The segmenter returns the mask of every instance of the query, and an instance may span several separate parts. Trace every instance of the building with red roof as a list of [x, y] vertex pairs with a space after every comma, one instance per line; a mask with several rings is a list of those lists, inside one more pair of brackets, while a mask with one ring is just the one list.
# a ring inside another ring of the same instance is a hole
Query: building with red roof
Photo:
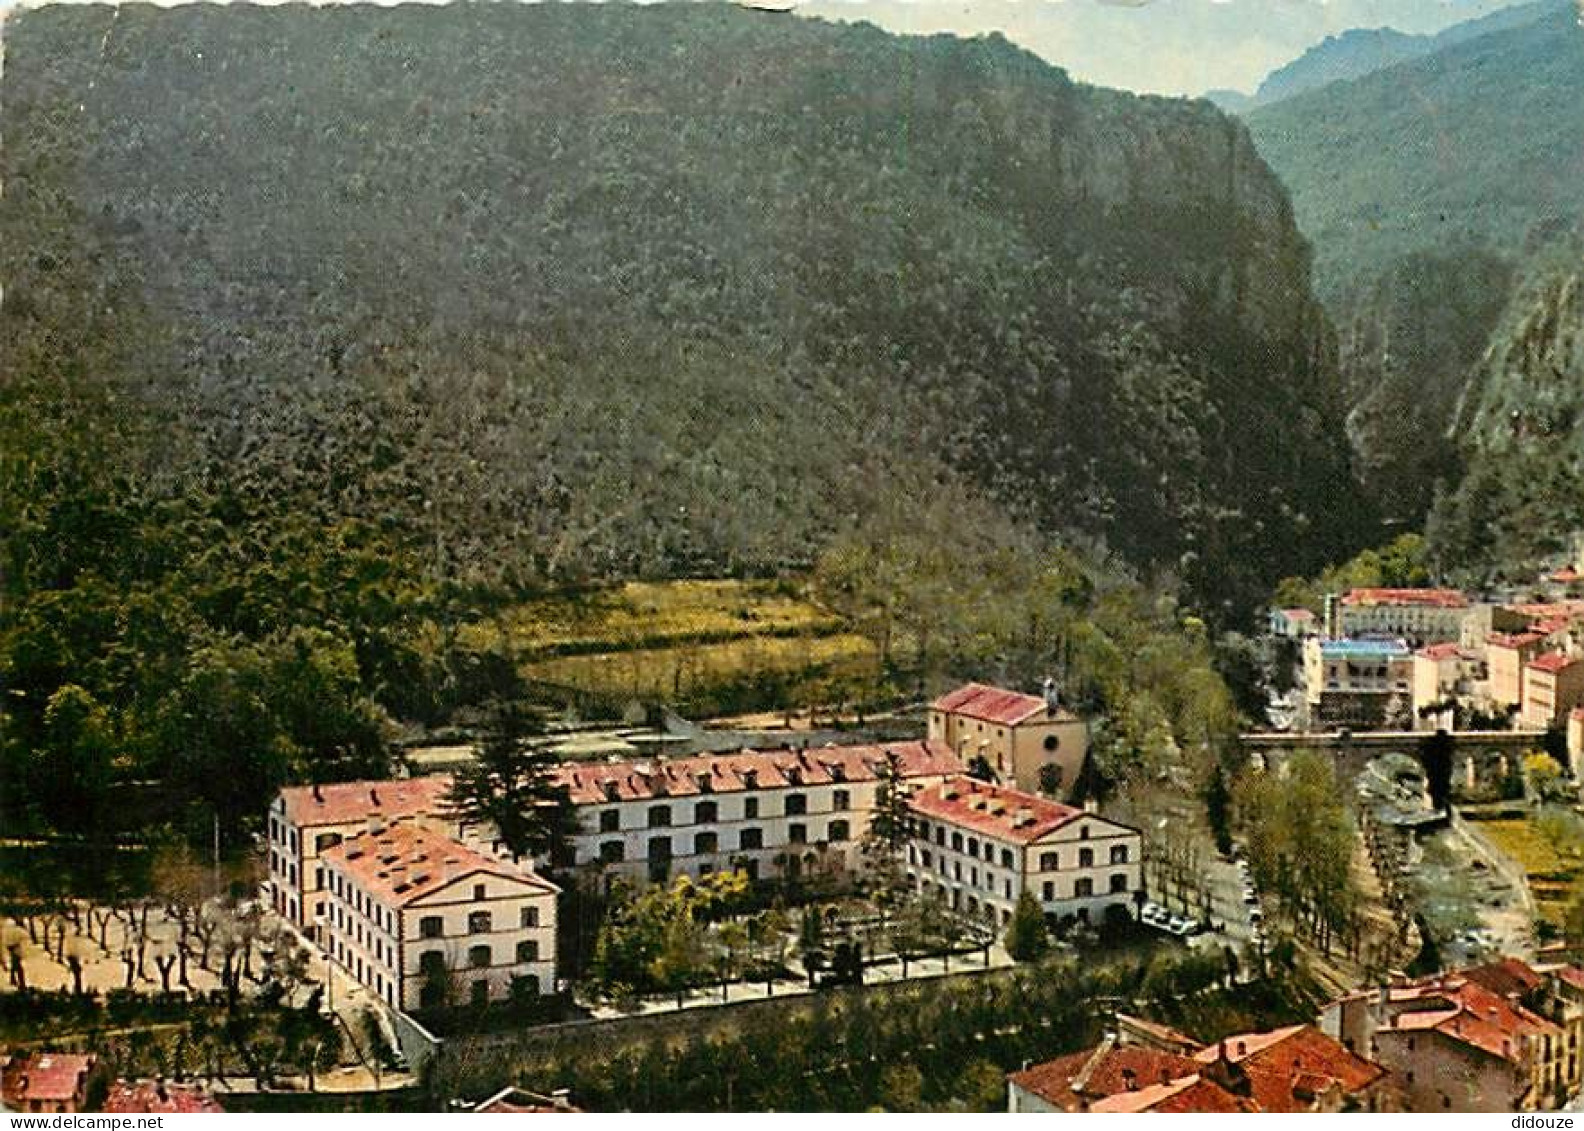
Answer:
[[1311, 1025], [1299, 1025], [1264, 1033], [1239, 1034], [1185, 1055], [1130, 1045], [1111, 1035], [1095, 1048], [1036, 1065], [1008, 1077], [1008, 1108], [1014, 1112], [1172, 1113], [1270, 1113], [1398, 1110], [1400, 1097], [1383, 1068], [1355, 1054]]
[[571, 1104], [568, 1092], [562, 1089], [546, 1096], [513, 1086], [504, 1089], [473, 1107], [471, 1112], [481, 1114], [551, 1114], [582, 1113], [580, 1109]]
[[0, 1058], [0, 1095], [6, 1107], [16, 1112], [33, 1113], [74, 1113], [82, 1110], [86, 1102], [89, 1078], [96, 1064], [94, 1055], [50, 1052]]
[[118, 1080], [110, 1089], [102, 1110], [111, 1114], [216, 1114], [224, 1112], [224, 1108], [212, 1094], [196, 1084], [179, 1084], [162, 1081], [133, 1082]]
[[1549, 1110], [1578, 1094], [1578, 1049], [1568, 1052], [1567, 1027], [1538, 1011], [1564, 999], [1549, 997], [1535, 979], [1538, 972], [1511, 961], [1353, 993], [1328, 1005], [1319, 1019], [1322, 1031], [1392, 1072], [1412, 1111], [1512, 1111]]
[[1471, 609], [1467, 596], [1459, 590], [1440, 588], [1354, 588], [1332, 605], [1336, 621], [1332, 635], [1348, 638], [1381, 637], [1406, 640], [1415, 647], [1428, 643], [1460, 640]]
[[277, 796], [269, 811], [269, 884], [271, 905], [310, 939], [318, 939], [325, 908], [321, 855], [344, 839], [397, 820], [422, 816], [443, 824], [444, 799], [453, 780], [447, 775], [406, 779], [370, 780], [286, 787]]
[[1068, 917], [1097, 924], [1107, 912], [1131, 915], [1143, 892], [1142, 839], [1138, 829], [1105, 819], [1094, 812], [961, 776], [915, 791], [909, 801], [914, 814], [913, 836], [907, 853], [907, 869], [915, 886], [955, 909], [1004, 927], [1023, 891], [1032, 893], [1052, 923]]
[[928, 737], [947, 746], [966, 766], [979, 764], [998, 781], [1028, 791], [1069, 798], [1083, 770], [1089, 747], [1088, 723], [1062, 705], [1054, 683], [1048, 680], [1042, 696], [975, 683], [966, 684], [936, 699], [928, 710]]
[[467, 1001], [475, 1006], [553, 991], [555, 984], [556, 898], [560, 889], [524, 865], [474, 849], [409, 818], [333, 845], [323, 855], [327, 901], [323, 943], [330, 956], [385, 1002], [402, 1010], [435, 1009]]
[[1523, 695], [1520, 719], [1523, 725], [1535, 729], [1545, 729], [1564, 721], [1573, 708], [1584, 705], [1584, 659], [1557, 650], [1536, 656], [1523, 667]]

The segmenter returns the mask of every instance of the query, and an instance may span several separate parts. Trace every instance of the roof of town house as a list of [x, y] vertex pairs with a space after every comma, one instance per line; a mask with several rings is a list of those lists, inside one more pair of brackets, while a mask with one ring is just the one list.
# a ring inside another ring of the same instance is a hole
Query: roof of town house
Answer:
[[1435, 1031], [1446, 1037], [1499, 1058], [1517, 1062], [1523, 1055], [1523, 1036], [1562, 1035], [1558, 1026], [1514, 1001], [1457, 972], [1411, 984], [1390, 987], [1389, 1002], [1406, 1004], [1408, 1008], [1394, 1015], [1379, 1032], [1404, 1031]]
[[161, 1081], [131, 1083], [125, 1080], [118, 1080], [111, 1088], [103, 1108], [104, 1113], [127, 1114], [186, 1113], [223, 1113], [224, 1109], [215, 1097], [196, 1085], [174, 1084]]
[[1134, 1091], [1124, 1091], [1096, 1101], [1087, 1109], [1094, 1113], [1256, 1113], [1260, 1109], [1254, 1101], [1234, 1094], [1214, 1082], [1196, 1074], [1179, 1078], [1170, 1082], [1142, 1087]]
[[1351, 1095], [1370, 1087], [1385, 1075], [1385, 1069], [1353, 1052], [1312, 1025], [1303, 1024], [1265, 1032], [1234, 1035], [1197, 1053], [1195, 1058], [1203, 1064], [1212, 1064], [1223, 1054], [1248, 1076], [1253, 1100], [1266, 1112], [1288, 1112], [1308, 1110], [1316, 1096], [1334, 1086]]
[[1550, 652], [1536, 657], [1525, 665], [1529, 669], [1555, 674], [1568, 669], [1579, 663], [1584, 663], [1584, 660], [1577, 659], [1560, 652]]
[[753, 750], [665, 759], [570, 763], [558, 768], [558, 781], [567, 786], [575, 805], [840, 783], [875, 781], [889, 753], [898, 756], [902, 777], [944, 776], [963, 772], [963, 764], [944, 742], [926, 740], [874, 745], [837, 745], [758, 751]]
[[1381, 605], [1416, 606], [1444, 608], [1463, 608], [1468, 606], [1468, 598], [1462, 591], [1444, 588], [1395, 588], [1365, 587], [1352, 589], [1341, 598], [1343, 605], [1361, 607]]
[[67, 1102], [78, 1096], [95, 1061], [94, 1055], [51, 1052], [13, 1058], [5, 1065], [3, 1077], [3, 1095], [7, 1104], [23, 1106], [31, 1102]]
[[1529, 631], [1515, 634], [1499, 633], [1491, 633], [1487, 635], [1486, 642], [1488, 647], [1500, 647], [1512, 649], [1520, 649], [1533, 646], [1542, 642], [1546, 639], [1546, 635], [1538, 632]]
[[1493, 992], [1508, 998], [1520, 997], [1545, 984], [1545, 976], [1517, 958], [1504, 958], [1499, 960], [1460, 970], [1459, 974]]
[[552, 894], [560, 889], [531, 871], [500, 858], [488, 856], [439, 833], [408, 821], [391, 825], [380, 832], [361, 833], [325, 851], [324, 863], [347, 874], [374, 898], [390, 906], [403, 907], [464, 877], [485, 874], [519, 882]]
[[1314, 612], [1307, 608], [1299, 607], [1297, 608], [1288, 608], [1280, 610], [1287, 619], [1297, 621], [1304, 621], [1316, 619]]
[[1140, 1046], [1119, 1044], [1112, 1037], [1094, 1048], [1029, 1067], [1008, 1077], [1012, 1083], [1067, 1111], [1082, 1111], [1095, 1101], [1115, 1094], [1148, 1086], [1158, 1086], [1199, 1072], [1199, 1064], [1189, 1057]]
[[1573, 566], [1565, 566], [1547, 575], [1547, 580], [1568, 584], [1580, 580], [1581, 575]]
[[405, 779], [371, 780], [288, 787], [281, 791], [287, 820], [298, 827], [349, 824], [375, 816], [390, 820], [434, 811], [441, 807], [453, 780], [448, 774]]
[[572, 1106], [564, 1093], [546, 1096], [509, 1086], [475, 1106], [471, 1112], [486, 1114], [581, 1113], [581, 1109]]
[[1584, 991], [1584, 970], [1575, 965], [1568, 964], [1548, 969], [1547, 972], [1563, 983], [1576, 990]]
[[1438, 661], [1459, 658], [1468, 658], [1469, 654], [1458, 644], [1454, 642], [1444, 642], [1425, 646], [1417, 651], [1415, 655], [1428, 659]]
[[[974, 719], [1009, 726], [1015, 726], [1047, 712], [1048, 704], [1043, 697], [977, 683], [969, 683], [936, 699], [931, 705], [931, 709], [948, 713], [964, 715]], [[1067, 717], [1067, 712], [1057, 709], [1060, 716]]]
[[[992, 785], [967, 776], [956, 776], [936, 785], [914, 791], [909, 803], [916, 813], [1004, 841], [1028, 844], [1087, 814], [1085, 810], [1022, 791]], [[1117, 822], [1105, 821], [1118, 827]]]
[[[1115, 1016], [1117, 1027], [1124, 1037], [1143, 1038], [1143, 1042], [1154, 1042], [1154, 1047], [1170, 1051], [1192, 1052], [1201, 1047], [1202, 1042], [1171, 1026], [1129, 1014], [1118, 1012]], [[1135, 1039], [1134, 1043], [1143, 1043]]]

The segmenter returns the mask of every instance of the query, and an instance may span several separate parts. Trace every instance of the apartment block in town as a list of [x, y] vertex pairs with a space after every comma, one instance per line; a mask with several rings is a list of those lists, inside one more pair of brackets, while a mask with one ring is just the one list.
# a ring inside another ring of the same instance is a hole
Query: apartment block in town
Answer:
[[554, 992], [557, 887], [529, 867], [480, 852], [410, 818], [344, 839], [323, 852], [325, 907], [322, 942], [329, 955], [389, 1005], [405, 1010], [428, 1010], [464, 1003], [478, 1005]]
[[1053, 683], [1048, 682], [1043, 697], [972, 682], [934, 700], [928, 711], [928, 738], [945, 744], [967, 766], [980, 757], [999, 781], [1023, 790], [1064, 798], [1070, 796], [1087, 759], [1089, 744], [1088, 723], [1061, 704]]
[[1143, 893], [1142, 840], [1139, 831], [1082, 809], [960, 775], [914, 791], [910, 803], [915, 817], [906, 866], [914, 885], [958, 910], [1004, 926], [1024, 890], [1031, 892], [1053, 923], [1067, 917], [1098, 924], [1110, 908], [1131, 916]]

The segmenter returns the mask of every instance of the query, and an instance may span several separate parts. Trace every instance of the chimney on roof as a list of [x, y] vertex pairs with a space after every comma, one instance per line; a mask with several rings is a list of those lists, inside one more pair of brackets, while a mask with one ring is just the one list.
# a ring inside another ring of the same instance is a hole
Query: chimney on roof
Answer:
[[555, 1089], [550, 1094], [550, 1098], [554, 1107], [561, 1110], [571, 1110], [570, 1096], [570, 1092], [568, 1088]]
[[1058, 686], [1054, 678], [1047, 676], [1043, 682], [1043, 693], [1048, 717], [1055, 717], [1060, 711], [1061, 707]]
[[1132, 1068], [1124, 1067], [1121, 1071], [1122, 1078], [1125, 1090], [1130, 1092], [1138, 1090], [1138, 1083], [1136, 1073]]
[[1033, 823], [1033, 816], [1032, 809], [1028, 806], [1024, 805], [1019, 807], [1016, 811], [1014, 824], [1018, 827], [1022, 827]]
[[1093, 814], [1098, 813], [1098, 803], [1094, 798], [1084, 800], [1082, 808], [1084, 813]]
[[1170, 1084], [1172, 1077], [1169, 1067], [1163, 1065], [1160, 1069], [1159, 1076], [1159, 1080], [1160, 1084], [1165, 1085]]
[[378, 807], [380, 803], [376, 787], [370, 787], [370, 797], [372, 805]]
[[324, 800], [320, 783], [315, 781], [312, 786], [312, 796], [314, 801], [322, 804]]

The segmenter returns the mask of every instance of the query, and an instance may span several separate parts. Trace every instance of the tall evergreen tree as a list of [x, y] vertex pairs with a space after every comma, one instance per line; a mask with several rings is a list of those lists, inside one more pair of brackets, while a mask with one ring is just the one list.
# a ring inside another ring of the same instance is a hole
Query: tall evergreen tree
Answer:
[[901, 861], [912, 829], [912, 817], [900, 756], [889, 750], [877, 770], [877, 783], [874, 811], [861, 847], [877, 890], [882, 896], [896, 891], [903, 883]]
[[517, 704], [503, 704], [495, 708], [491, 730], [471, 764], [457, 773], [447, 799], [449, 812], [469, 824], [492, 825], [515, 862], [531, 856], [547, 856], [554, 860], [574, 829], [575, 820], [569, 790], [554, 779], [559, 762], [550, 751], [535, 747], [528, 740], [536, 730], [529, 715]]

